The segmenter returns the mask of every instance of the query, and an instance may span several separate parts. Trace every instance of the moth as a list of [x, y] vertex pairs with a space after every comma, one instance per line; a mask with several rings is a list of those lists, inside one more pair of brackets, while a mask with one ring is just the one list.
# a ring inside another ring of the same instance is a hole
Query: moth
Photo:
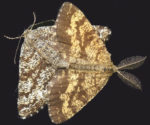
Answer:
[[137, 77], [125, 71], [128, 70], [137, 68], [144, 63], [146, 57], [138, 56], [130, 57], [121, 61], [119, 65], [114, 65], [111, 59], [111, 54], [107, 50], [105, 43], [111, 33], [111, 31], [107, 27], [103, 27], [98, 25], [92, 25], [82, 12], [76, 6], [69, 2], [64, 2], [62, 6], [59, 11], [57, 18], [53, 26], [43, 26], [33, 30], [32, 29], [28, 29], [23, 33], [24, 37], [24, 42], [21, 48], [21, 51], [19, 63], [19, 74], [18, 97], [18, 111], [20, 116], [24, 119], [31, 116], [39, 111], [44, 105], [48, 105], [48, 110], [50, 118], [53, 123], [58, 124], [62, 123], [73, 117], [77, 113], [90, 101], [101, 91], [108, 81], [111, 75], [116, 72], [121, 79], [130, 86], [141, 90], [141, 83]]

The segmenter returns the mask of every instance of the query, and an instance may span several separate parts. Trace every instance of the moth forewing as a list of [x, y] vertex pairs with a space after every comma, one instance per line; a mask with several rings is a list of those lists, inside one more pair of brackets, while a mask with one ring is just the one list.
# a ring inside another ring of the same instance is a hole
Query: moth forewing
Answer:
[[57, 48], [56, 50], [57, 45], [55, 42], [55, 35], [56, 35], [54, 27], [41, 27], [35, 30], [31, 30], [25, 35], [25, 39], [21, 49], [19, 68], [19, 80], [18, 91], [19, 89], [18, 96], [18, 107], [19, 115], [23, 118], [25, 118], [31, 116], [37, 112], [47, 103], [46, 94], [47, 96], [47, 85], [48, 83], [51, 79], [61, 60]]

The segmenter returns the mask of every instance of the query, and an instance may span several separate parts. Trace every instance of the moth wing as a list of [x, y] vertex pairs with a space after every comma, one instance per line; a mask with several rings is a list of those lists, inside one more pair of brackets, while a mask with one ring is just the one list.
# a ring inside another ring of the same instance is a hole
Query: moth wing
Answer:
[[26, 39], [25, 40], [21, 48], [21, 51], [19, 63], [19, 76], [18, 95], [18, 109], [19, 115], [23, 118], [25, 118], [31, 116], [39, 111], [46, 103], [46, 99], [45, 97], [47, 93], [47, 89], [46, 89], [48, 81], [49, 81], [52, 75], [55, 71], [51, 66], [46, 64], [38, 53], [32, 47], [28, 45]]
[[63, 57], [67, 57], [69, 61], [69, 63], [81, 63], [82, 59], [85, 63], [92, 64], [97, 64], [108, 65], [106, 66], [112, 65], [110, 54], [107, 50], [106, 46], [105, 45], [98, 35], [96, 30], [95, 29], [90, 23], [83, 13], [75, 6], [72, 4], [68, 2], [65, 2], [60, 9], [56, 22], [56, 34], [58, 42], [62, 43], [69, 48], [61, 51]]
[[69, 119], [75, 115], [78, 112], [90, 101], [97, 95], [97, 93], [101, 91], [102, 89], [106, 84], [109, 78], [112, 74], [111, 72], [89, 72], [76, 70], [70, 69], [68, 70], [58, 70], [55, 75], [50, 82], [50, 84], [48, 84], [48, 99], [49, 99], [48, 103], [48, 107], [49, 115], [53, 123], [59, 124]]

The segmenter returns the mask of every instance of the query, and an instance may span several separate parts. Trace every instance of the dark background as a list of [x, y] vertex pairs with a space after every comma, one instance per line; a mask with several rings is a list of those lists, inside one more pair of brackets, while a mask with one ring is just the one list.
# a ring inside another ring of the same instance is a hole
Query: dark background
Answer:
[[[130, 0], [76, 0], [70, 1], [83, 11], [92, 24], [97, 24], [104, 25], [110, 27], [112, 31], [112, 35], [107, 45], [108, 50], [112, 55], [112, 59], [114, 64], [118, 64], [121, 60], [127, 57], [139, 55], [148, 57], [144, 65], [138, 69], [130, 72], [138, 76], [142, 83], [143, 88], [143, 92], [133, 89], [127, 86], [118, 78], [116, 74], [113, 75], [104, 89], [81, 111], [70, 120], [64, 123], [64, 125], [79, 125], [84, 124], [89, 125], [94, 124], [92, 125], [123, 124], [128, 124], [126, 125], [135, 124], [139, 123], [143, 125], [150, 124], [150, 102], [149, 104], [150, 96], [150, 84], [149, 73], [150, 67], [149, 63], [150, 51], [149, 40], [150, 33], [149, 28], [149, 22], [148, 17], [150, 16], [149, 5], [146, 1]], [[18, 1], [12, 0], [1, 0], [0, 3], [0, 61], [1, 70], [0, 79], [0, 124], [9, 125], [11, 124], [16, 125], [52, 125], [52, 124], [48, 116], [47, 107], [40, 111], [39, 114], [25, 120], [20, 119], [17, 113], [17, 96], [18, 74], [18, 62], [19, 58], [17, 58], [17, 65], [14, 64], [13, 61], [18, 42], [18, 40], [8, 40], [2, 37], [4, 34], [12, 36], [19, 36], [33, 21], [33, 17], [32, 12], [35, 11], [37, 18], [37, 22], [38, 22], [50, 19], [55, 19], [57, 15], [59, 9], [64, 0], [47, 0], [32, 1], [22, 0]]]

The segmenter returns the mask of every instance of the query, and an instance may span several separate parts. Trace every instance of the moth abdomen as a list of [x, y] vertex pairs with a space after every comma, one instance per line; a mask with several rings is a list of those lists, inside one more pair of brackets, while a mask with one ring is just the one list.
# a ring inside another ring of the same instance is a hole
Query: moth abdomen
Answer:
[[69, 68], [73, 69], [82, 70], [95, 71], [99, 71], [103, 72], [108, 71], [112, 71], [113, 73], [113, 68], [112, 67], [108, 67], [100, 64], [70, 64]]

